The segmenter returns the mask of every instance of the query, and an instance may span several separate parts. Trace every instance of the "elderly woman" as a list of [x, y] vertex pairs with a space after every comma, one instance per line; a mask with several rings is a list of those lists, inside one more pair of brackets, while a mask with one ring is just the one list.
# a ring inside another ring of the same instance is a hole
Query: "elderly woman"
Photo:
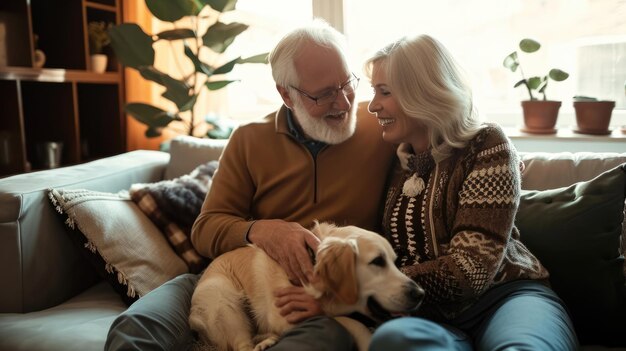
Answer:
[[422, 286], [426, 292], [425, 304], [412, 316], [396, 319], [383, 324], [374, 334], [370, 349], [387, 351], [428, 350], [574, 350], [579, 346], [572, 323], [562, 302], [547, 285], [548, 273], [538, 260], [519, 240], [520, 234], [513, 223], [520, 199], [520, 161], [512, 144], [496, 124], [480, 124], [472, 100], [471, 91], [453, 58], [442, 44], [429, 35], [398, 39], [383, 48], [367, 61], [366, 68], [375, 94], [369, 106], [381, 125], [384, 141], [399, 145], [397, 166], [391, 177], [383, 217], [384, 234], [395, 249], [401, 270]]

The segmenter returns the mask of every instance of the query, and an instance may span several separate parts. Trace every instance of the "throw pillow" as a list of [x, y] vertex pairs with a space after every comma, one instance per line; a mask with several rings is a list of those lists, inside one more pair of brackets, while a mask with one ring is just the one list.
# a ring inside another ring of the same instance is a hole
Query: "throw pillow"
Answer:
[[228, 139], [214, 139], [200, 138], [184, 135], [180, 135], [171, 140], [169, 145], [170, 161], [166, 168], [164, 178], [171, 179], [190, 173], [197, 165], [208, 162], [212, 160], [218, 160], [224, 148], [228, 143]]
[[213, 174], [217, 168], [218, 161], [212, 161], [199, 166], [189, 174], [172, 180], [165, 180], [160, 182], [147, 184], [136, 184], [132, 185], [129, 192], [132, 199], [138, 206], [164, 234], [176, 253], [183, 259], [188, 266], [191, 273], [198, 273], [207, 266], [208, 260], [199, 254], [194, 248], [191, 243], [190, 237], [192, 225], [199, 214], [203, 203], [211, 184]]
[[564, 301], [571, 313], [576, 330], [582, 343], [623, 344], [622, 327], [626, 322], [626, 287], [623, 273], [624, 257], [620, 252], [620, 239], [624, 217], [624, 204], [626, 193], [626, 163], [588, 181], [580, 182], [564, 188], [540, 191], [523, 191], [516, 223], [524, 243], [541, 261], [550, 273], [550, 281], [554, 290]]
[[187, 271], [187, 266], [175, 253], [161, 233], [126, 194], [117, 194], [98, 192], [81, 189], [49, 189], [49, 197], [56, 210], [62, 215], [72, 239], [83, 247], [82, 251], [100, 274], [112, 285], [126, 303], [130, 304], [145, 294], [169, 280]]

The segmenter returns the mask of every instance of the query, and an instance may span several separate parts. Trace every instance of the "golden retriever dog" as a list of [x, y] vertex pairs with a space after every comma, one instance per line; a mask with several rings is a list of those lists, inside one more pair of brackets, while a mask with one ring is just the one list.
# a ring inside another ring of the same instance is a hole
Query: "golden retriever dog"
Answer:
[[[367, 350], [371, 337], [369, 330], [361, 323], [344, 316], [354, 312], [359, 312], [377, 321], [381, 321], [418, 309], [425, 292], [413, 281], [398, 270], [394, 264], [396, 256], [389, 242], [379, 234], [353, 226], [338, 227], [330, 223], [316, 223], [311, 231], [320, 238], [321, 242], [316, 254], [314, 272], [318, 278], [314, 285], [305, 286], [306, 291], [319, 301], [326, 315], [335, 317], [353, 336], [359, 350]], [[224, 254], [215, 259], [202, 275], [192, 297], [189, 322], [192, 330], [196, 331], [201, 342], [214, 345], [220, 350], [247, 350], [262, 351], [275, 344], [283, 333], [293, 327], [280, 313], [275, 304], [274, 290], [291, 285], [284, 270], [260, 248], [251, 245]], [[260, 340], [255, 346], [254, 340]]]

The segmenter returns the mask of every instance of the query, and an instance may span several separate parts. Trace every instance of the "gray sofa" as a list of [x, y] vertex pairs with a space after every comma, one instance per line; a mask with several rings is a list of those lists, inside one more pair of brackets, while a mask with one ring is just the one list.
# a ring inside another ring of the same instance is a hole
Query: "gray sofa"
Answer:
[[[0, 179], [0, 279], [3, 287], [0, 291], [0, 350], [102, 350], [109, 327], [116, 316], [127, 308], [111, 285], [101, 278], [85, 260], [74, 243], [69, 239], [64, 225], [48, 199], [48, 188], [87, 189], [105, 192], [114, 192], [127, 189], [134, 183], [151, 183], [167, 178], [175, 178], [190, 171], [198, 164], [217, 158], [224, 144], [181, 137], [172, 141], [170, 153], [155, 151], [135, 151], [83, 164], [51, 170], [29, 173]], [[626, 161], [626, 154], [563, 154], [523, 154], [526, 166], [523, 176], [523, 188], [528, 189], [546, 189], [569, 185], [575, 182], [589, 179]], [[585, 349], [603, 349], [588, 344]], [[619, 323], [626, 324], [626, 315]], [[626, 349], [626, 341], [622, 346]]]

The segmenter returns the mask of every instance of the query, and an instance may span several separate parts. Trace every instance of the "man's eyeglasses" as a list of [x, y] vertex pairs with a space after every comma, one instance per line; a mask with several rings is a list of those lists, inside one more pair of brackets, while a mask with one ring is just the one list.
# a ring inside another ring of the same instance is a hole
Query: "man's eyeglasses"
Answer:
[[305, 92], [293, 86], [289, 86], [294, 89], [304, 96], [312, 100], [319, 106], [330, 104], [336, 100], [339, 90], [346, 96], [354, 93], [358, 85], [360, 79], [352, 73], [351, 78], [347, 82], [343, 83], [340, 87], [326, 92], [316, 97], [312, 96]]

